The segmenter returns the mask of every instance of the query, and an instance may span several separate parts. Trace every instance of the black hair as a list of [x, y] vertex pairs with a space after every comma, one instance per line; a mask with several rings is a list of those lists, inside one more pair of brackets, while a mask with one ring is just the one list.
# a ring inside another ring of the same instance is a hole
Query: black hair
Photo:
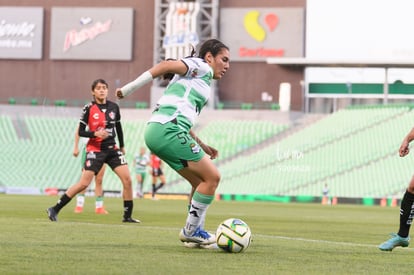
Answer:
[[225, 44], [220, 41], [216, 39], [209, 39], [202, 44], [199, 50], [199, 52], [198, 57], [204, 59], [205, 55], [209, 52], [215, 57], [223, 48], [229, 50], [229, 49]]
[[91, 86], [92, 90], [93, 91], [97, 85], [98, 84], [100, 84], [98, 83], [102, 84], [106, 85], [107, 89], [109, 87], [107, 83], [104, 79], [97, 79], [93, 81]]
[[[174, 73], [167, 73], [163, 75], [162, 78], [164, 81], [168, 81], [172, 80], [173, 76], [174, 78]], [[166, 61], [174, 61], [177, 59], [171, 58], [167, 58]], [[163, 85], [161, 86], [165, 86], [167, 85]]]
[[[209, 39], [202, 44], [199, 51], [198, 57], [204, 59], [205, 55], [210, 51], [214, 58], [223, 48], [229, 50], [229, 49], [225, 44], [220, 41], [216, 39]], [[162, 77], [165, 83], [169, 82], [174, 76], [175, 75], [171, 73], [167, 73], [165, 74]], [[193, 57], [196, 55], [196, 51], [194, 46], [190, 44], [191, 48], [191, 52], [189, 56], [185, 57], [186, 58]], [[177, 59], [169, 58], [165, 61], [175, 60]], [[162, 86], [166, 86], [164, 83]]]

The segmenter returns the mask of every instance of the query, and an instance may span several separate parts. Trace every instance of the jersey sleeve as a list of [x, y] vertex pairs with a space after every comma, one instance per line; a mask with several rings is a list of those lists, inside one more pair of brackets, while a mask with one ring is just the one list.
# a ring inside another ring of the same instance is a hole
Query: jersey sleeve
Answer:
[[80, 118], [80, 123], [84, 124], [85, 126], [85, 128], [88, 124], [89, 113], [91, 105], [91, 103], [86, 104], [83, 108], [82, 111]]
[[81, 114], [78, 132], [78, 135], [81, 137], [95, 138], [94, 133], [95, 132], [89, 131], [88, 126], [89, 120], [89, 116], [91, 104], [90, 102], [83, 107], [82, 114]]
[[188, 69], [185, 75], [183, 76], [186, 77], [191, 78], [204, 76], [206, 74], [211, 72], [212, 70], [210, 66], [203, 60], [199, 58], [184, 58], [180, 60], [186, 65]]
[[121, 118], [121, 115], [119, 105], [115, 104], [116, 108], [116, 122], [120, 122]]

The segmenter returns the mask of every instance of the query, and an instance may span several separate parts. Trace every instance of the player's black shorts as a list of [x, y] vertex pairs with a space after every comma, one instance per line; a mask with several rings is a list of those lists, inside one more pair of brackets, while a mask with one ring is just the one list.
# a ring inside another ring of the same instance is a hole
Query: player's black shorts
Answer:
[[152, 171], [152, 175], [155, 177], [163, 175], [163, 173], [161, 169], [162, 168], [153, 168]]
[[125, 156], [122, 153], [119, 149], [111, 149], [99, 152], [93, 152], [91, 151], [86, 153], [86, 159], [84, 165], [84, 169], [87, 170], [93, 171], [96, 175], [100, 170], [104, 164], [105, 163], [106, 163], [110, 166], [112, 170], [121, 165], [126, 165], [127, 163]]

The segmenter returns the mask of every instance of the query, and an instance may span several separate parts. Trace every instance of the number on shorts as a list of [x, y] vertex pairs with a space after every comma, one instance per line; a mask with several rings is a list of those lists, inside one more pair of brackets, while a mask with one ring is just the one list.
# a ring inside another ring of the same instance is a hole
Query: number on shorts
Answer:
[[119, 157], [121, 164], [126, 164], [127, 163], [126, 159], [124, 155], [123, 155], [119, 156]]
[[188, 140], [189, 142], [190, 138], [184, 133], [179, 133], [178, 135], [177, 133], [177, 138], [181, 140], [181, 144], [183, 144], [183, 145], [187, 143]]

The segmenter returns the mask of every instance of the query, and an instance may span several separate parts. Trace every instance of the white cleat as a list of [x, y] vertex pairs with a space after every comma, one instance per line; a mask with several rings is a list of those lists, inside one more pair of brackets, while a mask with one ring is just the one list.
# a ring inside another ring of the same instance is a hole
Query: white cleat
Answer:
[[197, 228], [195, 232], [190, 236], [185, 233], [184, 228], [180, 231], [179, 235], [179, 239], [183, 242], [196, 243], [196, 244], [205, 245], [215, 244], [216, 243], [215, 236], [214, 234], [211, 234], [204, 230], [200, 228]]

